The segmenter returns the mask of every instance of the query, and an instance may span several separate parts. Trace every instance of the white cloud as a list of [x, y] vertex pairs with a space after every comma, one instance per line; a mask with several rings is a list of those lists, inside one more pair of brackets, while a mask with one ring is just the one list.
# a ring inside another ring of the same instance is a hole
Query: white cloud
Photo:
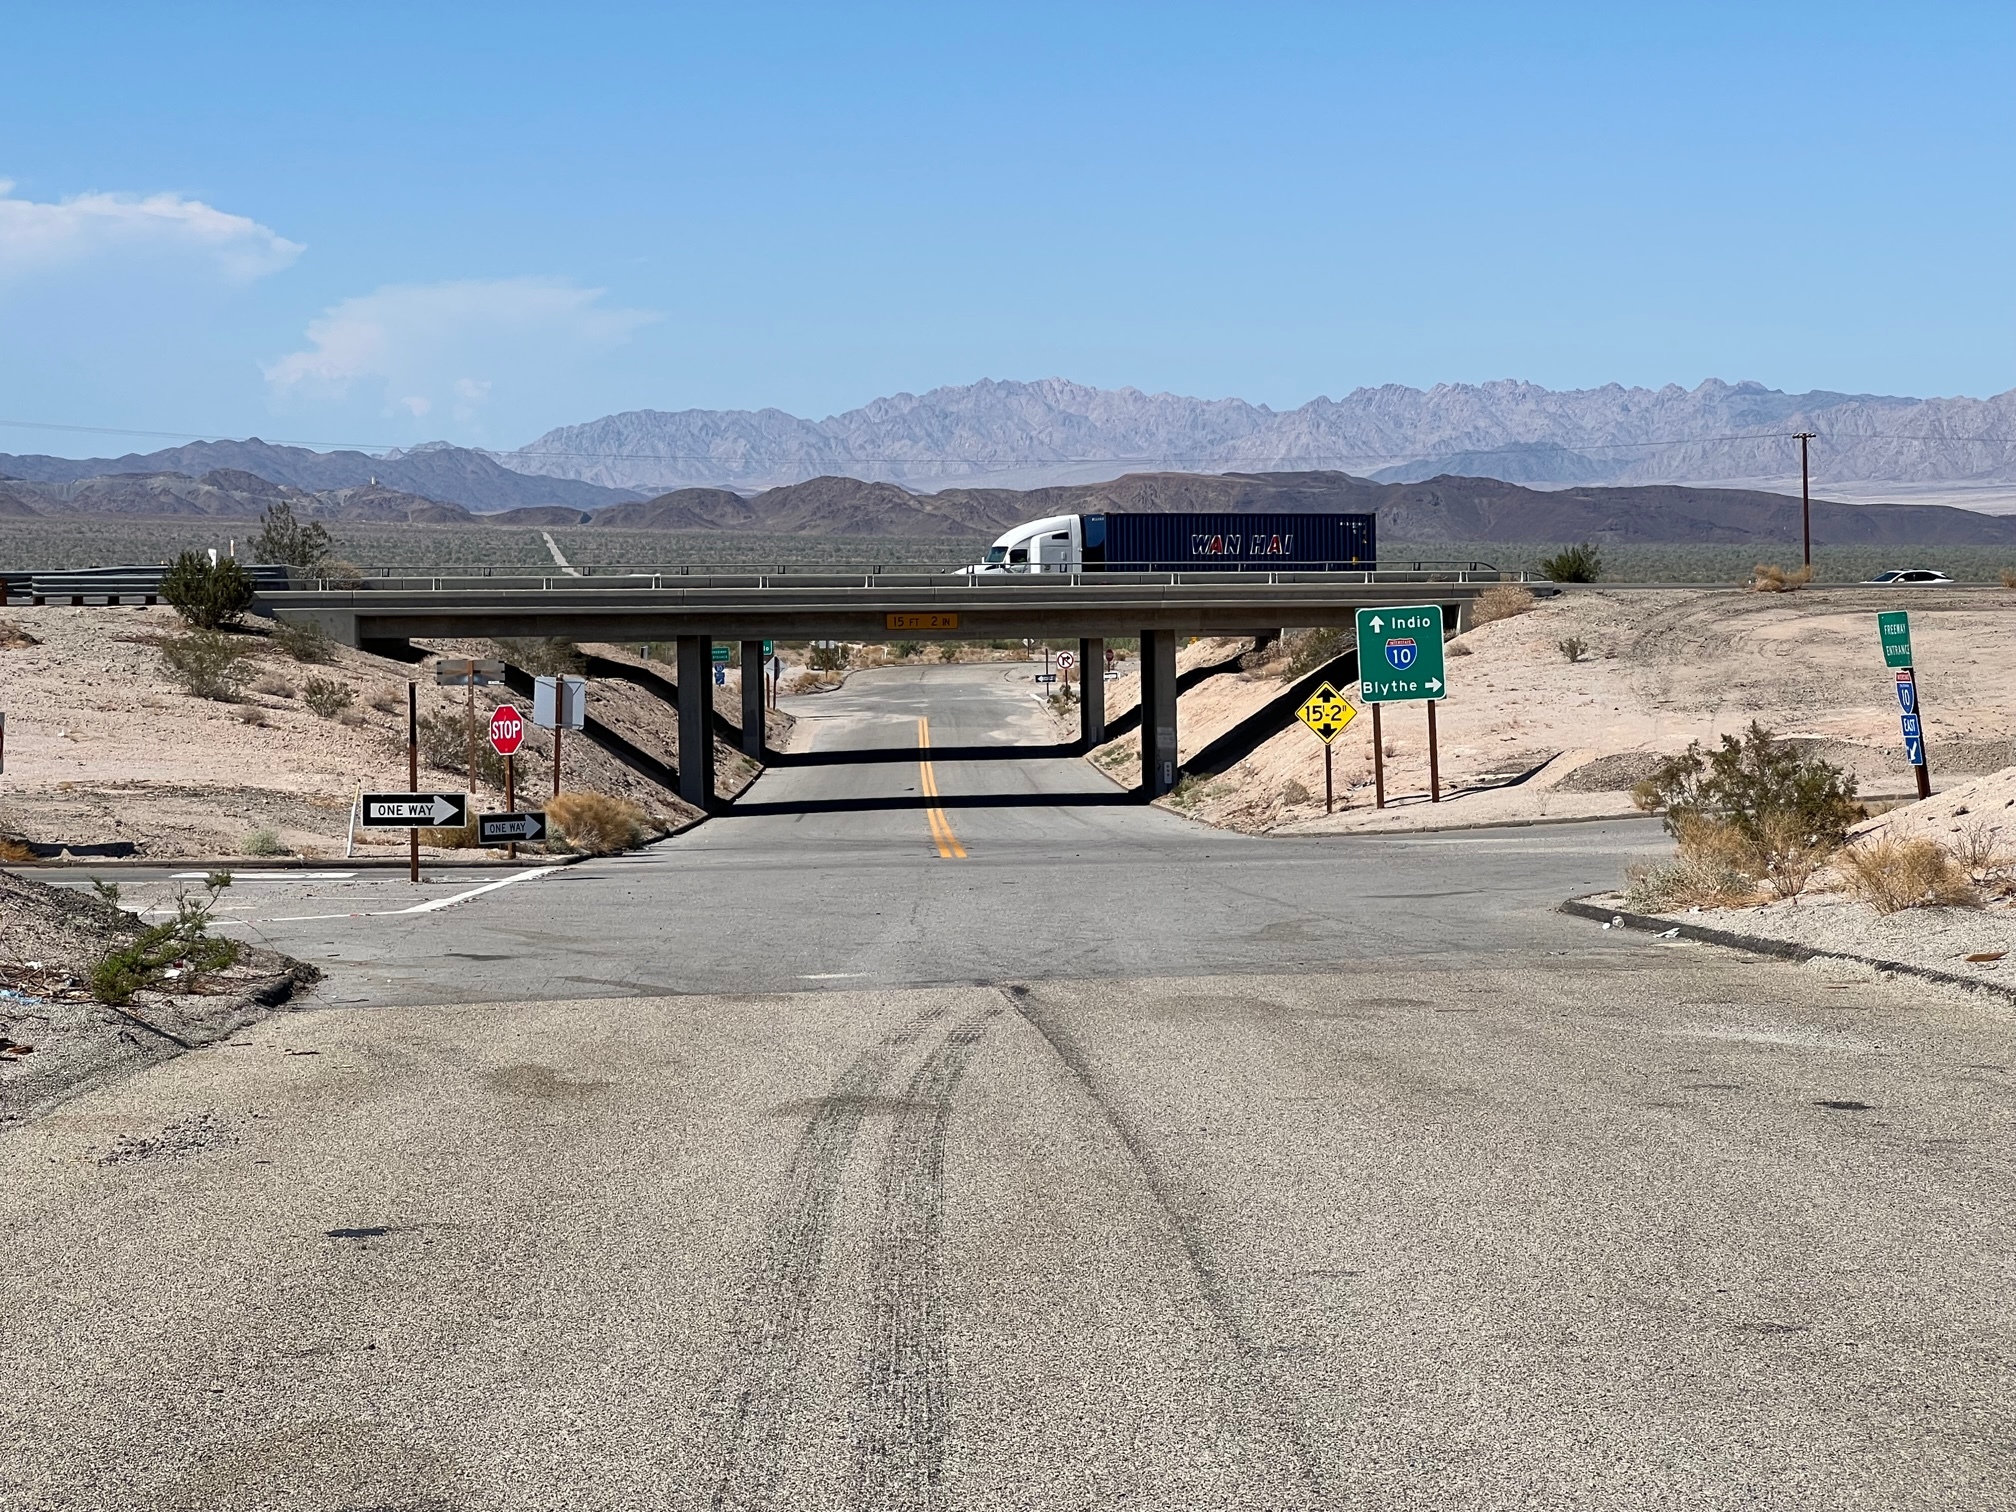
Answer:
[[288, 267], [305, 248], [256, 222], [171, 193], [146, 196], [99, 193], [79, 195], [53, 203], [14, 197], [12, 180], [0, 180], [0, 277], [64, 268], [108, 252], [131, 248], [156, 254], [170, 249], [195, 254], [213, 262], [229, 279], [250, 280]]
[[344, 400], [361, 384], [382, 389], [384, 413], [404, 412], [418, 419], [442, 407], [457, 420], [473, 419], [499, 381], [536, 380], [559, 368], [622, 345], [642, 326], [659, 318], [654, 311], [603, 307], [605, 290], [579, 287], [566, 279], [525, 278], [388, 286], [330, 307], [306, 328], [309, 346], [263, 366], [267, 383], [277, 398], [300, 400]]

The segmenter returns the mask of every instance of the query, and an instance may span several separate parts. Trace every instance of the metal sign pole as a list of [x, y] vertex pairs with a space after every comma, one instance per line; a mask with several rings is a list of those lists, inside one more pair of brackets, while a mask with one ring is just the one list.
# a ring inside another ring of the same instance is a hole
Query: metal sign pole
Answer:
[[1327, 742], [1324, 747], [1325, 753], [1325, 784], [1326, 814], [1334, 813], [1333, 758], [1333, 746]]
[[1375, 701], [1371, 706], [1372, 714], [1373, 755], [1375, 782], [1375, 808], [1384, 810], [1385, 790], [1383, 766], [1383, 740], [1381, 728], [1381, 705]]
[[1924, 734], [1923, 723], [1924, 717], [1922, 696], [1917, 691], [1914, 667], [1906, 669], [1911, 673], [1914, 703], [1919, 721], [1920, 736], [1918, 746], [1919, 761], [1913, 768], [1918, 798], [1922, 800], [1931, 797], [1928, 743]]
[[1427, 718], [1429, 769], [1431, 784], [1431, 803], [1439, 803], [1439, 770], [1436, 714], [1437, 700], [1430, 700], [1426, 702]]
[[564, 726], [563, 695], [556, 689], [555, 705], [556, 709], [556, 719], [553, 732], [554, 742], [552, 781], [552, 797], [559, 798], [561, 789], [561, 769], [562, 735]]
[[[515, 754], [505, 756], [505, 810], [510, 813], [515, 813]], [[515, 860], [517, 856], [517, 841], [508, 842], [507, 858]]]
[[[417, 753], [417, 682], [409, 681], [408, 731], [409, 735], [409, 791], [417, 791], [418, 760]], [[416, 884], [420, 881], [418, 827], [410, 827], [409, 832], [409, 880]]]
[[473, 660], [469, 665], [466, 724], [468, 738], [467, 753], [468, 775], [468, 788], [473, 798], [476, 793], [477, 740], [474, 703], [475, 671]]

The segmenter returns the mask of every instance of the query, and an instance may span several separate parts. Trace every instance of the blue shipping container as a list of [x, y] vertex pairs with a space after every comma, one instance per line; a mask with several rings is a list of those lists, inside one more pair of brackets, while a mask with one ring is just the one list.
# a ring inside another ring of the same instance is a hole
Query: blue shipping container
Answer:
[[1375, 517], [1367, 514], [1301, 513], [1107, 514], [1082, 516], [1085, 570], [1146, 570], [1169, 571], [1257, 569], [1309, 570], [1368, 569], [1377, 565]]

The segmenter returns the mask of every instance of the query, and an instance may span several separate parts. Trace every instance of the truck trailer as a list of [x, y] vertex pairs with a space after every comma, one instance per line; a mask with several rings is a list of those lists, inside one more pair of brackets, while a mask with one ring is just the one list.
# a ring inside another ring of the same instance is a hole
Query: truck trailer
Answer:
[[1095, 513], [1053, 516], [1019, 525], [1000, 536], [990, 547], [983, 562], [965, 570], [968, 574], [1231, 570], [1367, 570], [1377, 566], [1375, 516], [1368, 514], [1304, 513]]

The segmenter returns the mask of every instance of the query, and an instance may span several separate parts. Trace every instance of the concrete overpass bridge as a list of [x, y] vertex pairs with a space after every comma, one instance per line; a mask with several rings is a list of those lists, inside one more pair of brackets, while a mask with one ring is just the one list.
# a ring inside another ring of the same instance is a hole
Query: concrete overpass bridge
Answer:
[[[1105, 640], [1138, 636], [1141, 648], [1142, 797], [1153, 799], [1174, 787], [1178, 757], [1176, 652], [1180, 637], [1276, 633], [1284, 627], [1350, 626], [1360, 608], [1438, 602], [1452, 630], [1466, 629], [1475, 597], [1506, 577], [1493, 568], [1440, 571], [1291, 573], [1267, 572], [1035, 574], [984, 579], [913, 573], [650, 574], [383, 578], [359, 588], [305, 588], [262, 594], [260, 606], [282, 620], [315, 622], [343, 644], [407, 658], [414, 637], [559, 637], [582, 642], [674, 643], [681, 751], [708, 749], [714, 720], [711, 648], [715, 642], [741, 642], [744, 667], [758, 663], [762, 640], [1079, 639], [1081, 666], [1103, 668]], [[1105, 740], [1104, 684], [1096, 677], [1082, 683], [1081, 742], [1088, 748]], [[680, 797], [703, 808], [714, 807], [712, 762], [680, 762]], [[744, 748], [762, 758], [761, 679], [743, 679]]]

